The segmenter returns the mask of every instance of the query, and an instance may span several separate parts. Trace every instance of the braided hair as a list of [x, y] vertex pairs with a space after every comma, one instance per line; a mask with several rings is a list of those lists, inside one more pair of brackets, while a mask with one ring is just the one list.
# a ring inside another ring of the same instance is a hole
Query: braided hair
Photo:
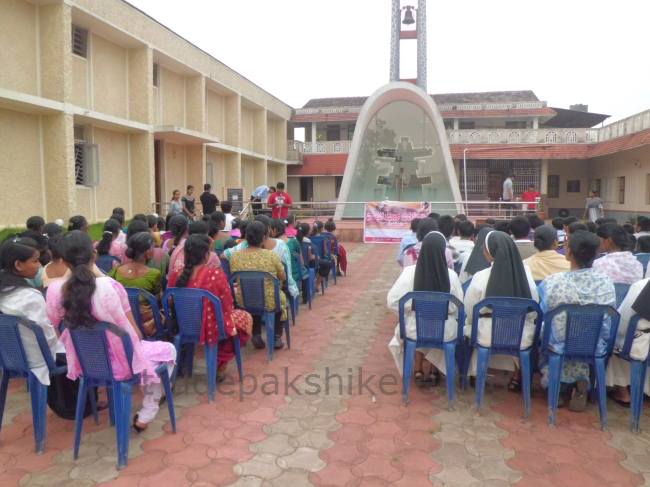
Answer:
[[96, 249], [98, 255], [108, 255], [109, 253], [112, 241], [116, 238], [119, 233], [121, 226], [119, 222], [115, 219], [111, 218], [104, 223], [102, 238], [99, 242]]
[[187, 218], [183, 215], [178, 214], [173, 216], [170, 220], [169, 225], [169, 229], [174, 237], [173, 244], [174, 247], [178, 246], [182, 238], [188, 230], [188, 222]]
[[175, 287], [186, 287], [188, 282], [195, 267], [204, 263], [210, 250], [210, 240], [208, 236], [203, 234], [193, 234], [188, 237], [185, 243], [184, 247], [185, 265], [183, 271], [176, 282]]
[[65, 312], [64, 317], [69, 327], [73, 328], [93, 326], [95, 320], [91, 313], [91, 300], [96, 287], [95, 276], [91, 268], [93, 257], [93, 246], [91, 238], [85, 233], [80, 231], [71, 231], [63, 236], [59, 243], [58, 249], [64, 261], [71, 266], [71, 276], [63, 287], [63, 305]]
[[154, 245], [153, 236], [148, 232], [140, 232], [128, 238], [127, 243], [126, 257], [132, 260], [137, 261], [141, 259], [148, 251], [152, 249]]

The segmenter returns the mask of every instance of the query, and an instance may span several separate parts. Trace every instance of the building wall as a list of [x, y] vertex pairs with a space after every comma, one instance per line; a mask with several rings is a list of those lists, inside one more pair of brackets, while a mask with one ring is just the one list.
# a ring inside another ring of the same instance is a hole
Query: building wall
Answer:
[[162, 125], [170, 125], [182, 127], [185, 126], [185, 81], [183, 76], [167, 69], [161, 67], [160, 72], [160, 88], [162, 92], [161, 99], [162, 107], [161, 111], [162, 117]]
[[287, 190], [294, 200], [295, 202], [300, 200], [300, 177], [287, 177]]
[[226, 167], [225, 156], [223, 153], [207, 150], [206, 155], [206, 163], [210, 165], [212, 169], [212, 178], [206, 177], [207, 182], [211, 184], [214, 192], [220, 200], [224, 198], [226, 194], [225, 187], [226, 189]]
[[31, 215], [39, 215], [43, 213], [44, 203], [42, 172], [43, 162], [41, 151], [41, 131], [39, 117], [8, 110], [0, 109], [0, 172], [3, 176], [0, 180], [0, 192], [3, 196], [4, 204], [0, 205], [0, 221], [9, 226], [24, 225], [25, 219]]
[[206, 108], [207, 128], [207, 132], [211, 135], [218, 137], [221, 141], [225, 141], [225, 97], [208, 89], [206, 99]]
[[313, 189], [314, 191], [314, 201], [330, 201], [336, 199], [335, 194], [335, 176], [321, 176], [319, 177], [314, 177]]
[[71, 79], [72, 77], [71, 101], [72, 103], [81, 107], [90, 107], [89, 99], [88, 78], [89, 80], [88, 67], [88, 60], [72, 54], [72, 60], [71, 64], [72, 68]]
[[[601, 179], [603, 187], [602, 196], [605, 202], [605, 209], [614, 213], [617, 218], [626, 218], [637, 213], [650, 213], [650, 147], [646, 146], [638, 149], [616, 153], [611, 155], [590, 159], [588, 164], [591, 179]], [[625, 177], [625, 202], [621, 205], [618, 200], [618, 177]]]
[[245, 149], [252, 151], [254, 150], [254, 132], [255, 128], [254, 119], [254, 111], [245, 107], [241, 107], [241, 135], [240, 146]]
[[170, 200], [173, 190], [177, 189], [184, 193], [187, 184], [186, 173], [186, 155], [185, 146], [171, 143], [164, 143], [164, 188], [163, 195], [166, 201]]
[[130, 152], [128, 134], [95, 127], [92, 130], [92, 142], [98, 145], [98, 149], [100, 164], [100, 184], [92, 189], [96, 203], [95, 214], [90, 217], [94, 220], [101, 220], [110, 216], [112, 209], [116, 206], [123, 206], [128, 214], [132, 214], [131, 206], [132, 184], [130, 173]]
[[36, 50], [37, 30], [36, 24], [37, 14], [37, 8], [33, 4], [20, 0], [4, 0], [0, 10], [0, 64], [0, 87], [35, 95], [38, 95], [38, 87]]
[[[559, 192], [559, 198], [551, 198], [547, 197], [547, 204], [549, 216], [556, 216], [559, 210], [565, 208], [569, 210], [571, 214], [578, 216], [582, 216], [585, 205], [585, 200], [588, 194], [589, 176], [588, 164], [586, 160], [548, 160], [548, 176], [556, 175], [560, 175]], [[567, 180], [580, 180], [580, 192], [574, 193], [567, 192]]]
[[92, 95], [92, 106], [93, 110], [124, 118], [128, 117], [127, 66], [127, 50], [96, 35], [91, 35], [91, 48], [90, 61], [92, 65], [92, 80], [93, 84]]

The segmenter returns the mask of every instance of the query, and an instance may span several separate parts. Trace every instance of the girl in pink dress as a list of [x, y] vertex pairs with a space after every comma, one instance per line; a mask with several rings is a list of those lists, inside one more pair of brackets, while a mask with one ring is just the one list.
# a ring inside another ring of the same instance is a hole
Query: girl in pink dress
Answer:
[[[93, 248], [91, 239], [88, 235], [79, 231], [71, 231], [61, 239], [59, 249], [63, 260], [72, 272], [68, 278], [55, 281], [48, 288], [46, 305], [48, 317], [54, 326], [59, 327], [62, 321], [66, 321], [68, 327], [91, 326], [97, 321], [109, 322], [125, 330], [130, 336], [133, 347], [132, 369], [135, 374], [141, 374], [141, 381], [144, 391], [142, 407], [133, 420], [136, 431], [143, 431], [157, 414], [162, 393], [162, 386], [155, 370], [160, 364], [167, 363], [171, 373], [176, 356], [175, 347], [170, 343], [158, 341], [143, 341], [140, 332], [134, 322], [126, 292], [119, 283], [108, 277], [95, 277], [92, 271], [93, 261]], [[111, 333], [107, 333], [111, 363], [116, 379], [121, 380], [129, 378], [131, 374], [129, 366], [119, 337]], [[67, 327], [59, 337], [65, 346], [68, 366], [68, 378], [75, 380], [83, 374]]]

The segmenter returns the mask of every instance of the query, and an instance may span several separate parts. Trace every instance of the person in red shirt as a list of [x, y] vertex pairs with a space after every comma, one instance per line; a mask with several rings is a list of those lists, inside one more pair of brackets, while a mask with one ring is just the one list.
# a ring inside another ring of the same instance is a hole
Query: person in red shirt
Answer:
[[291, 197], [288, 193], [284, 191], [284, 182], [279, 182], [276, 186], [276, 191], [269, 196], [267, 203], [272, 209], [272, 218], [286, 219], [288, 217], [289, 209], [293, 202]]
[[529, 202], [534, 203], [528, 205], [528, 211], [536, 211], [537, 204], [535, 204], [537, 200], [541, 196], [539, 192], [534, 189], [536, 188], [532, 185], [529, 185], [527, 191], [522, 194], [521, 199], [525, 202]]

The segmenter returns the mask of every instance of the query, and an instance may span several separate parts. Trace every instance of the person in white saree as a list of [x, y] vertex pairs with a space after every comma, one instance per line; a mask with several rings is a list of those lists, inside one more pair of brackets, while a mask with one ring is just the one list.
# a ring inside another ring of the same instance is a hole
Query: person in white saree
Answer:
[[[388, 293], [387, 298], [387, 304], [389, 308], [397, 312], [400, 299], [410, 291], [429, 291], [449, 293], [462, 301], [463, 297], [462, 286], [458, 277], [454, 270], [448, 268], [445, 254], [447, 243], [445, 238], [440, 232], [434, 231], [427, 234], [423, 241], [416, 265], [406, 266]], [[444, 355], [443, 350], [431, 349], [421, 349], [416, 352], [414, 371], [416, 383], [437, 383], [439, 379], [439, 372], [446, 374]], [[398, 324], [395, 329], [395, 333], [388, 346], [393, 356], [398, 370], [402, 375], [403, 357], [403, 345]], [[448, 318], [445, 324], [445, 341], [456, 339], [458, 327], [458, 308], [450, 303]], [[409, 338], [416, 339], [416, 322], [415, 313], [411, 310], [409, 305], [406, 309], [406, 333]]]

